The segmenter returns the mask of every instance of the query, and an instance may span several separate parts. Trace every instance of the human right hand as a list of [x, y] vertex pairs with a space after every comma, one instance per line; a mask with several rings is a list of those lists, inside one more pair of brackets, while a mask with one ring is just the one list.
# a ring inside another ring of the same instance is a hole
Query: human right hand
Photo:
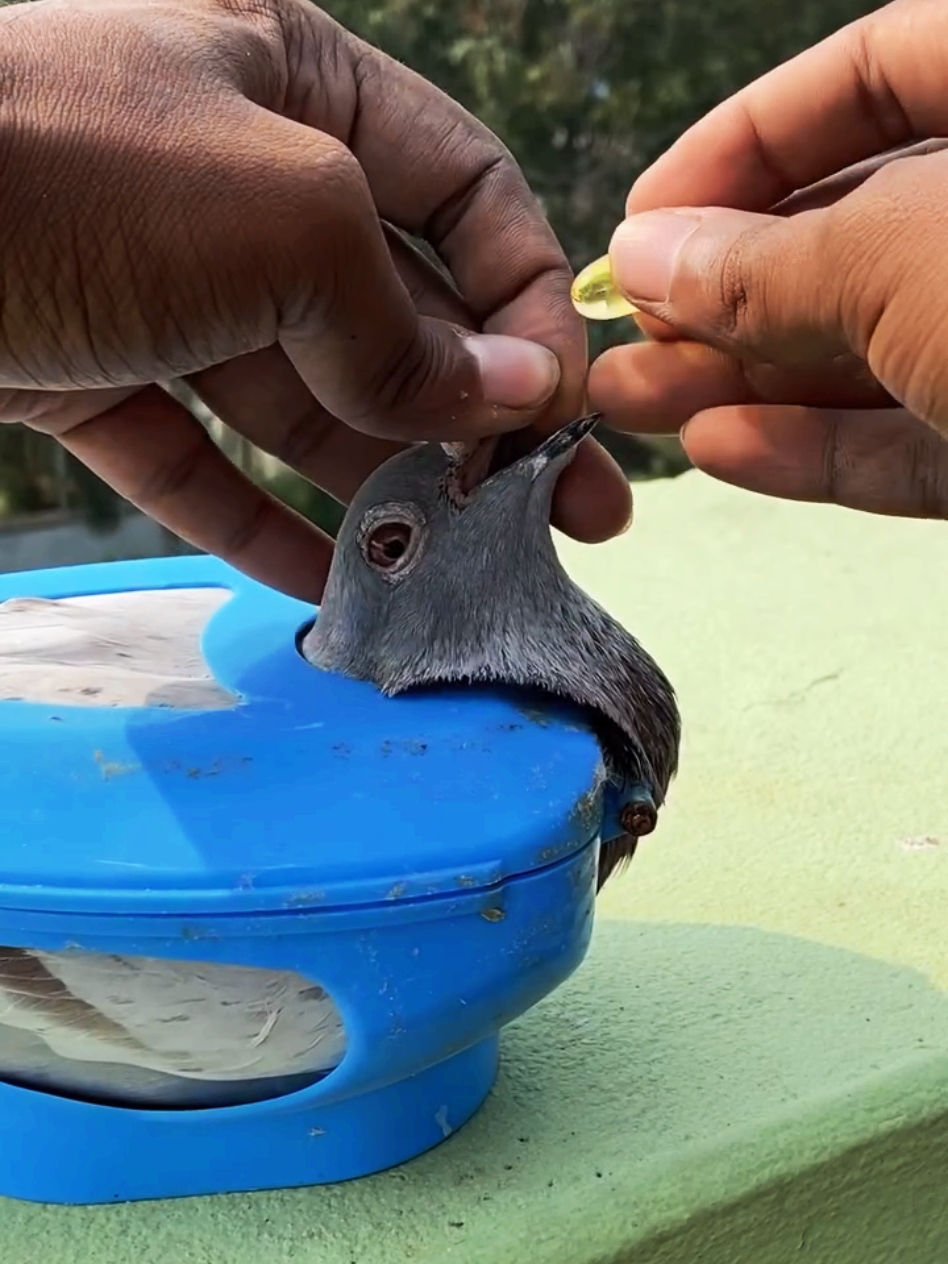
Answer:
[[897, 0], [759, 80], [699, 122], [635, 184], [611, 248], [614, 277], [644, 315], [641, 322], [652, 341], [608, 351], [591, 369], [590, 396], [614, 427], [636, 431], [681, 432], [694, 464], [721, 478], [770, 495], [826, 501], [887, 514], [948, 518], [948, 154], [937, 141], [896, 154], [885, 152], [916, 137], [948, 135], [948, 8], [939, 0]]

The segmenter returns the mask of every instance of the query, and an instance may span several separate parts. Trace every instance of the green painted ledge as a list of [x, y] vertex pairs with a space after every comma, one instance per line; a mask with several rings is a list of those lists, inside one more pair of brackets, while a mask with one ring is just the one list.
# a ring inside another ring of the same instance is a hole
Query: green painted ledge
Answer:
[[638, 490], [638, 525], [625, 539], [596, 549], [562, 545], [571, 571], [639, 634], [679, 687], [686, 728], [682, 772], [658, 831], [602, 899], [594, 951], [573, 980], [507, 1032], [498, 1087], [477, 1117], [444, 1146], [403, 1168], [343, 1186], [272, 1194], [93, 1209], [59, 1209], [0, 1202], [0, 1245], [16, 1264], [699, 1264], [946, 1264], [948, 1253], [948, 687], [944, 647], [948, 619], [947, 539], [943, 524], [884, 521], [822, 507], [767, 502], [690, 474]]

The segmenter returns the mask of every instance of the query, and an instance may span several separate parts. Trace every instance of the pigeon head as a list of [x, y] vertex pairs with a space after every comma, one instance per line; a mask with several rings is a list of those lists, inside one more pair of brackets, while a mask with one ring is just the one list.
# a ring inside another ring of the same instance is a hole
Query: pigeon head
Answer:
[[337, 538], [335, 554], [317, 618], [300, 645], [304, 657], [318, 667], [370, 682], [389, 695], [436, 684], [494, 683], [542, 691], [582, 707], [599, 739], [624, 832], [611, 862], [601, 853], [599, 883], [651, 828], [677, 765], [680, 724], [674, 693], [667, 678], [634, 638], [571, 580], [558, 560], [549, 525], [555, 482], [599, 417], [580, 418], [532, 447], [523, 432], [466, 446], [427, 444], [410, 447], [375, 470], [352, 500]]

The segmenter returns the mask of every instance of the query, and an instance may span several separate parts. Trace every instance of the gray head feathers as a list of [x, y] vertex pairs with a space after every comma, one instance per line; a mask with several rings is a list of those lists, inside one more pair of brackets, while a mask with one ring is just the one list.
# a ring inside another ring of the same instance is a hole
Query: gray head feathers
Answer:
[[[617, 785], [643, 784], [657, 809], [677, 768], [680, 722], [673, 689], [659, 667], [628, 632], [569, 578], [558, 559], [550, 532], [551, 501], [556, 480], [598, 417], [577, 420], [529, 452], [517, 451], [522, 434], [486, 441], [471, 449], [425, 443], [394, 456], [370, 476], [354, 498], [343, 522], [318, 619], [301, 643], [304, 656], [319, 667], [373, 682], [388, 695], [431, 684], [490, 682], [542, 690], [585, 708], [601, 742], [610, 779]], [[634, 848], [634, 836], [601, 862], [609, 869]]]

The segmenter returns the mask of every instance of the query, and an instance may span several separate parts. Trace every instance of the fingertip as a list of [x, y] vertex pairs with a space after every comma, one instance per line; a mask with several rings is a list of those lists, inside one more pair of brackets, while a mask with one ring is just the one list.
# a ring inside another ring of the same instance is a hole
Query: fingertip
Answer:
[[672, 150], [670, 149], [638, 175], [631, 187], [625, 201], [624, 212], [627, 218], [646, 210], [655, 209], [666, 204], [661, 192], [661, 183], [660, 178], [656, 188], [655, 168], [659, 165], [659, 177], [663, 161]]
[[678, 390], [677, 380], [664, 371], [666, 358], [656, 344], [641, 343], [609, 348], [590, 367], [587, 385], [588, 398], [593, 409], [603, 413], [609, 427], [625, 432], [644, 433], [676, 433], [682, 419], [673, 406], [675, 395]]
[[590, 544], [602, 543], [621, 534], [632, 526], [633, 500], [630, 484], [617, 463], [601, 444], [590, 436], [580, 444], [571, 463], [562, 474], [555, 488], [552, 519], [554, 526], [581, 543]]
[[826, 453], [827, 431], [824, 412], [803, 407], [760, 405], [711, 409], [697, 414], [683, 427], [680, 435], [682, 446], [695, 467], [718, 479], [764, 495], [808, 500], [821, 497], [817, 493], [826, 475]]
[[811, 410], [791, 405], [773, 406], [762, 404], [709, 408], [696, 412], [681, 429], [681, 438], [697, 451], [711, 457], [718, 452], [723, 456], [763, 455], [783, 445], [788, 429], [792, 433], [797, 424], [806, 420]]
[[497, 408], [515, 410], [535, 410], [540, 408], [555, 394], [560, 378], [560, 366], [556, 355], [544, 345], [523, 338], [500, 334], [470, 334], [463, 338], [463, 346], [476, 361], [484, 403]]
[[593, 410], [603, 413], [609, 425], [615, 425], [642, 384], [638, 368], [639, 357], [634, 344], [609, 348], [594, 360], [589, 367], [586, 388], [589, 405]]
[[717, 477], [735, 476], [745, 469], [753, 469], [772, 460], [775, 451], [770, 428], [762, 424], [764, 409], [753, 407], [711, 408], [698, 412], [685, 423], [680, 432], [680, 440], [685, 451], [695, 466]]
[[639, 174], [632, 185], [625, 201], [625, 214], [627, 218], [652, 210], [667, 209], [698, 202], [692, 190], [707, 180], [700, 163], [693, 161], [703, 147], [695, 144], [695, 134], [706, 126], [706, 116], [684, 133], [662, 154]]

